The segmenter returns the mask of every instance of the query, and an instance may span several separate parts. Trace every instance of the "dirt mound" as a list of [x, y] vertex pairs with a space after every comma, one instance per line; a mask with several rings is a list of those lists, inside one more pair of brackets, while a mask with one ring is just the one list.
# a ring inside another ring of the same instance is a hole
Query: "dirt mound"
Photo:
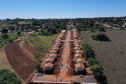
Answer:
[[26, 81], [30, 80], [33, 75], [33, 74], [35, 70], [35, 68], [37, 64], [27, 56], [27, 54], [22, 51], [19, 46], [20, 41], [16, 41], [18, 42], [15, 42], [9, 45], [5, 48], [5, 53], [6, 51], [7, 58], [10, 64], [16, 72], [22, 79]]

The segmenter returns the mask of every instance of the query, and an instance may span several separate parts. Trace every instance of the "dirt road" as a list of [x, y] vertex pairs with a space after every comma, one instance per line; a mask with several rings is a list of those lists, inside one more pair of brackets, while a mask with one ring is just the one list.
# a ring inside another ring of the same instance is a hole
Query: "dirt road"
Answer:
[[63, 52], [62, 57], [62, 64], [59, 75], [57, 81], [60, 82], [65, 81], [63, 82], [68, 81], [72, 80], [70, 79], [72, 78], [68, 77], [67, 73], [68, 74], [69, 63], [70, 51], [70, 44], [69, 40], [71, 40], [70, 36], [71, 38], [71, 33], [69, 30], [67, 33], [66, 40], [65, 40]]

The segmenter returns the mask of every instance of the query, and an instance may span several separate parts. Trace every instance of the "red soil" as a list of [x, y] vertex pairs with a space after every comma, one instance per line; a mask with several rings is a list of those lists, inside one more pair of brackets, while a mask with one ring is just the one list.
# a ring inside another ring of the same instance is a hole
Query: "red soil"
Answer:
[[25, 81], [29, 81], [33, 75], [33, 74], [35, 70], [35, 68], [37, 64], [32, 60], [28, 57], [27, 53], [24, 53], [20, 47], [20, 41], [16, 41], [18, 42], [15, 42], [9, 45], [5, 48], [5, 53], [6, 51], [7, 58], [10, 64], [19, 76]]

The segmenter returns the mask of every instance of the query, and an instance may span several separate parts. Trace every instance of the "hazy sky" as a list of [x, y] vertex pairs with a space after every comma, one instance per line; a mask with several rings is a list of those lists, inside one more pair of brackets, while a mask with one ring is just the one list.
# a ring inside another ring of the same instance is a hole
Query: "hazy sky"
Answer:
[[0, 0], [0, 19], [13, 18], [47, 18], [76, 18], [93, 17], [101, 17], [122, 16], [126, 16], [126, 0]]

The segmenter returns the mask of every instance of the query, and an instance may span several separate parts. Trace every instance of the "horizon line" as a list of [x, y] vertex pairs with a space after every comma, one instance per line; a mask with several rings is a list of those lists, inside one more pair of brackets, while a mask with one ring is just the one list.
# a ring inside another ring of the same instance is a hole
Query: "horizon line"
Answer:
[[82, 17], [70, 18], [18, 18], [20, 17], [12, 18], [8, 18], [0, 19], [0, 20], [13, 19], [11, 20], [16, 19], [71, 19], [84, 18], [103, 18], [116, 17], [126, 17], [126, 16], [105, 16], [101, 17]]

